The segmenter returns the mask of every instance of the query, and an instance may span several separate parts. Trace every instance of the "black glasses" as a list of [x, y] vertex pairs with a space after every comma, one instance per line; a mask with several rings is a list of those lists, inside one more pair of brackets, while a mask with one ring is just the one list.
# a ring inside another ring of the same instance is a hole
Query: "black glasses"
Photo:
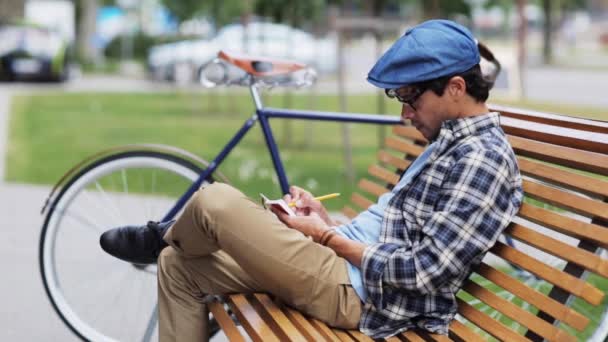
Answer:
[[420, 87], [416, 87], [412, 92], [405, 96], [399, 95], [398, 90], [402, 88], [385, 89], [385, 93], [388, 97], [397, 99], [401, 103], [409, 105], [412, 109], [416, 110], [414, 105], [420, 97], [426, 90], [426, 89]]

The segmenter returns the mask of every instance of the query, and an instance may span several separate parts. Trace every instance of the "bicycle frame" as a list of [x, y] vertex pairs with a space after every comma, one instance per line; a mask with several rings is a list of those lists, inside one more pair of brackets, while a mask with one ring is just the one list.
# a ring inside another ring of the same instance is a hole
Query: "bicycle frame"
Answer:
[[172, 220], [183, 207], [187, 201], [201, 185], [217, 168], [251, 128], [259, 121], [273, 164], [275, 172], [278, 178], [282, 193], [285, 194], [289, 192], [289, 183], [269, 121], [272, 118], [294, 119], [322, 121], [379, 124], [382, 125], [390, 125], [403, 124], [401, 117], [387, 116], [376, 114], [365, 114], [296, 110], [291, 110], [276, 108], [264, 107], [257, 86], [254, 84], [249, 86], [250, 92], [255, 104], [256, 111], [243, 125], [231, 139], [218, 155], [212, 160], [206, 169], [202, 171], [198, 178], [179, 199], [168, 213], [164, 216], [163, 221]]

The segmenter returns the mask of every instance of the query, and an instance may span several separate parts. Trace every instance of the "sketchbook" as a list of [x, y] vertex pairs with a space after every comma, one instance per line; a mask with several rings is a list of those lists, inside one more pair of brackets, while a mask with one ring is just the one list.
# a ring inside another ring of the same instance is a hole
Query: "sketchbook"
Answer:
[[295, 212], [289, 206], [283, 199], [279, 199], [271, 200], [267, 198], [264, 194], [260, 193], [260, 194], [264, 208], [269, 209], [273, 207], [282, 211], [290, 216], [296, 216]]

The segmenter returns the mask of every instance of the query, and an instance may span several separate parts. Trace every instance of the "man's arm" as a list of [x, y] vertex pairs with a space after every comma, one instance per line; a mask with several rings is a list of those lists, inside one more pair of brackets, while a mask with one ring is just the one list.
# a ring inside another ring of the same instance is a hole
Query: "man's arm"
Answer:
[[446, 282], [458, 276], [479, 256], [491, 247], [517, 210], [512, 197], [515, 193], [511, 179], [513, 175], [510, 171], [504, 156], [492, 151], [479, 151], [461, 158], [450, 171], [443, 183], [435, 206], [435, 210], [422, 228], [423, 238], [412, 246], [394, 243], [378, 243], [367, 246], [362, 256], [361, 267], [365, 284], [371, 299], [376, 307], [382, 308], [383, 288], [387, 286], [404, 289], [414, 293], [425, 294], [432, 293]]

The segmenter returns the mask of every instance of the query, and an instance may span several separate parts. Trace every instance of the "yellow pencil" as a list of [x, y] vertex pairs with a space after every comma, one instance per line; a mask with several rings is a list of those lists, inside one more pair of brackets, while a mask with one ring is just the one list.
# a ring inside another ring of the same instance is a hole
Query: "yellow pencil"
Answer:
[[[316, 197], [313, 199], [321, 201], [333, 198], [340, 196], [340, 193], [330, 193], [332, 194], [328, 194], [321, 196]], [[288, 205], [291, 207], [295, 207], [296, 206], [296, 202], [290, 202]]]

